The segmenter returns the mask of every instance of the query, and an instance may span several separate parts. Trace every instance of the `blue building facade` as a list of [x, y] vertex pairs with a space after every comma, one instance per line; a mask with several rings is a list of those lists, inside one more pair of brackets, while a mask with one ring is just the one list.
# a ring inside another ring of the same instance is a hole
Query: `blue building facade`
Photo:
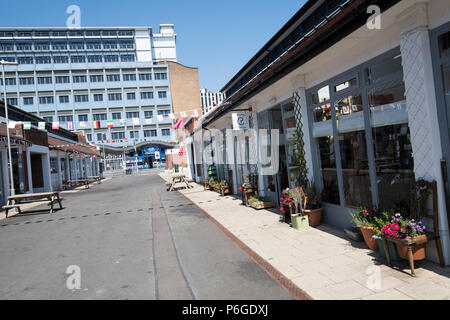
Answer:
[[40, 117], [49, 122], [57, 122], [61, 128], [83, 132], [90, 143], [118, 148], [128, 147], [147, 142], [172, 142], [174, 138], [172, 131], [168, 128], [174, 124], [170, 116], [173, 112], [171, 95], [169, 67], [164, 61], [177, 61], [176, 46], [176, 38], [173, 25], [160, 25], [160, 33], [154, 34], [151, 28], [84, 28], [80, 29], [54, 28], [0, 28], [0, 59], [19, 62], [19, 67], [11, 66], [6, 67], [6, 87], [8, 103]]

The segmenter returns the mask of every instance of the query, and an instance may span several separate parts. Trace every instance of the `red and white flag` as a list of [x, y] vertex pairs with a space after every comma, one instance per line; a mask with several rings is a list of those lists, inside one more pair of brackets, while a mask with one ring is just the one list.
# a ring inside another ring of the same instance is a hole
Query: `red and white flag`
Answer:
[[183, 117], [182, 119], [181, 117], [173, 127], [170, 127], [170, 129], [183, 129], [185, 128], [184, 123]]
[[60, 126], [59, 127], [59, 122], [53, 122], [52, 125], [52, 129], [55, 130], [59, 130]]
[[73, 122], [68, 122], [67, 125], [67, 129], [69, 130], [73, 130]]

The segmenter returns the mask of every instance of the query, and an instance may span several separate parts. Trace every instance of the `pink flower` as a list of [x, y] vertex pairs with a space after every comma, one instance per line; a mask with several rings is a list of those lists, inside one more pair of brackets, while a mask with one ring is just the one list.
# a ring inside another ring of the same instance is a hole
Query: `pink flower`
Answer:
[[368, 210], [366, 209], [364, 209], [363, 212], [364, 215], [367, 216], [369, 215]]
[[284, 207], [282, 206], [281, 205], [280, 211], [284, 212], [282, 211], [284, 211]]

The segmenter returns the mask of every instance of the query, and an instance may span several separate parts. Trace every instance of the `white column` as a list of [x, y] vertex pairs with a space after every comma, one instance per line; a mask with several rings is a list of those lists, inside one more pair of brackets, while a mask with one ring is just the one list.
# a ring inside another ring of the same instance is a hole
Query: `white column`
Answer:
[[61, 162], [61, 158], [59, 154], [59, 152], [57, 152], [57, 166], [58, 184], [58, 189], [61, 190], [62, 190], [62, 179]]
[[51, 180], [50, 160], [50, 157], [48, 153], [46, 154], [42, 154], [42, 169], [44, 186], [44, 190], [45, 192], [49, 192], [53, 191]]
[[10, 195], [9, 172], [8, 167], [8, 156], [7, 149], [5, 148], [1, 150], [2, 163], [2, 171], [3, 189], [3, 193], [2, 195], [4, 203], [6, 204], [8, 200], [8, 196]]
[[26, 148], [26, 154], [27, 168], [28, 184], [28, 188], [27, 193], [33, 193], [33, 188], [32, 173], [31, 160], [31, 156], [30, 149], [28, 148]]
[[[440, 231], [446, 264], [450, 265], [450, 241], [445, 201], [445, 196], [440, 164], [442, 157], [441, 140], [438, 122], [437, 109], [429, 34], [428, 25], [428, 12], [426, 3], [415, 3], [397, 17], [399, 24], [401, 36], [400, 45], [402, 57], [405, 87], [412, 147], [413, 151], [416, 179], [425, 179], [429, 181], [436, 180], [438, 185], [439, 213]], [[434, 241], [428, 247], [431, 259], [438, 262]]]

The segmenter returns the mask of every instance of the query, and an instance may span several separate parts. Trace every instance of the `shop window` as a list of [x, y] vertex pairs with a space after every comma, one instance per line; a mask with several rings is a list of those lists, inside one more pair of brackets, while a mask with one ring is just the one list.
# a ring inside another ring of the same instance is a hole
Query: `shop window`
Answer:
[[371, 85], [377, 83], [379, 83], [383, 81], [396, 76], [400, 77], [403, 75], [402, 60], [400, 55], [395, 55], [397, 56], [392, 57], [381, 62], [375, 64], [370, 67], [365, 69], [366, 83], [367, 85]]
[[448, 32], [444, 34], [440, 36], [439, 37], [438, 41], [439, 43], [439, 47], [441, 59], [449, 56], [450, 54], [450, 32]]
[[325, 102], [329, 100], [330, 100], [330, 90], [329, 86], [326, 86], [312, 93], [311, 98], [312, 98], [312, 102], [313, 104], [317, 104]]
[[313, 117], [314, 121], [313, 126], [313, 136], [317, 138], [321, 136], [329, 136], [333, 135], [332, 120], [332, 112], [330, 104], [326, 104], [321, 106], [315, 107], [313, 111]]
[[344, 90], [357, 86], [358, 83], [356, 78], [353, 78], [349, 80], [341, 83], [334, 87], [334, 92], [336, 92], [336, 93], [341, 91]]
[[355, 132], [344, 133], [339, 135], [339, 141], [341, 158], [342, 172], [344, 188], [344, 197], [346, 206], [351, 207], [358, 207], [363, 206], [370, 207], [372, 203], [371, 188], [369, 166], [367, 155], [367, 149], [365, 131], [357, 131]]
[[336, 114], [338, 126], [338, 131], [341, 133], [349, 132], [353, 131], [364, 130], [365, 125], [364, 120], [363, 108], [361, 95], [357, 95], [344, 98], [340, 100], [335, 103]]
[[335, 204], [340, 204], [340, 200], [338, 182], [337, 172], [336, 165], [336, 156], [334, 148], [334, 140], [332, 136], [328, 136], [326, 137], [321, 137], [317, 139], [317, 143], [319, 152], [321, 167], [321, 172], [323, 183], [323, 189], [322, 200], [325, 202]]

